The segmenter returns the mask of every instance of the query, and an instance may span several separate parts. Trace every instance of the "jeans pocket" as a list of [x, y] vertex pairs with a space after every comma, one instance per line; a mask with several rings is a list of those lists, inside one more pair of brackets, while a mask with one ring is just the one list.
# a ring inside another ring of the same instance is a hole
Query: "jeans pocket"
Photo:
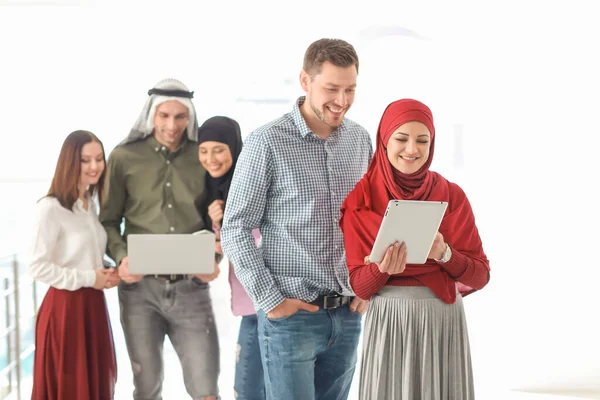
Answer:
[[275, 318], [268, 317], [265, 313], [265, 319], [272, 322], [277, 322], [284, 321], [290, 318], [303, 312], [305, 311], [303, 310], [297, 310], [296, 312], [287, 316]]
[[291, 315], [282, 317], [276, 318], [274, 318], [266, 316], [266, 320], [270, 321], [271, 322], [278, 322], [283, 321], [291, 317]]

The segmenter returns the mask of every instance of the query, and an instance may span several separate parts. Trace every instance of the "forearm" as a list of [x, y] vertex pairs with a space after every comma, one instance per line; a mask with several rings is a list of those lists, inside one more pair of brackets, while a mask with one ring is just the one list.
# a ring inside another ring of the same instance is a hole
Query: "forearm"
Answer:
[[353, 266], [349, 266], [350, 284], [355, 294], [360, 298], [368, 300], [380, 290], [387, 283], [390, 278], [389, 274], [380, 272], [376, 263], [371, 263], [367, 265]]
[[127, 245], [120, 232], [120, 229], [114, 227], [106, 224], [104, 224], [105, 229], [107, 234], [107, 252], [108, 256], [114, 260], [117, 266], [118, 266], [123, 258], [127, 256]]
[[90, 269], [85, 270], [74, 268], [66, 268], [47, 261], [37, 260], [33, 260], [29, 267], [30, 276], [35, 280], [42, 282], [57, 289], [74, 291], [84, 287], [91, 287], [95, 284], [96, 275], [95, 271]]
[[276, 307], [284, 301], [285, 297], [281, 292], [271, 273], [267, 268], [261, 267], [260, 263], [246, 264], [246, 268], [238, 268], [234, 266], [241, 264], [233, 262], [236, 275], [257, 307], [267, 313]]
[[127, 255], [127, 245], [121, 234], [121, 225], [125, 211], [126, 197], [127, 192], [125, 187], [121, 165], [117, 160], [116, 153], [114, 150], [108, 161], [107, 172], [107, 179], [105, 187], [105, 194], [100, 211], [99, 219], [104, 227], [107, 234], [107, 255], [112, 258], [118, 266], [123, 258]]
[[233, 264], [235, 273], [237, 277], [248, 293], [256, 305], [265, 312], [269, 312], [283, 301], [285, 298], [279, 289], [277, 284], [271, 272], [267, 267], [257, 247], [251, 230], [233, 229], [228, 229], [226, 226], [221, 232], [223, 250]]
[[489, 281], [489, 269], [486, 262], [480, 260], [469, 256], [463, 252], [453, 249], [451, 259], [446, 263], [438, 263], [445, 271], [457, 281], [474, 289], [479, 290], [483, 288]]
[[273, 165], [271, 151], [260, 135], [250, 134], [247, 139], [243, 150], [239, 157], [233, 178], [221, 230], [221, 237], [224, 253], [232, 262], [236, 275], [256, 305], [265, 312], [269, 312], [285, 299], [278, 286], [270, 270], [265, 264], [263, 256], [258, 248], [252, 232], [263, 225], [269, 201], [268, 195], [273, 173], [272, 169]]

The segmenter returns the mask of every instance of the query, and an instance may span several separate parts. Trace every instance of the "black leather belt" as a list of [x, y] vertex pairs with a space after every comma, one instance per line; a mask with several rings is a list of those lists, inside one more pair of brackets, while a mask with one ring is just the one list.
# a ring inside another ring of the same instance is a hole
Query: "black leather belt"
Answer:
[[174, 283], [179, 281], [188, 279], [188, 275], [180, 274], [172, 274], [170, 275], [155, 275], [153, 276], [157, 279], [163, 279], [170, 283]]
[[343, 296], [336, 293], [326, 295], [321, 295], [314, 300], [310, 304], [319, 306], [324, 309], [334, 309], [351, 303], [354, 298], [353, 296]]

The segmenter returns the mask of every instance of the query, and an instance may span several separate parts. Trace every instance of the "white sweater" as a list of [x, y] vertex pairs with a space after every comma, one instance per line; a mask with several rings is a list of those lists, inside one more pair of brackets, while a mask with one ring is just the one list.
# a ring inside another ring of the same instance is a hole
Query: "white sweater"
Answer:
[[83, 209], [83, 201], [79, 199], [73, 206], [73, 211], [68, 210], [61, 206], [58, 200], [53, 197], [45, 197], [36, 204], [37, 216], [34, 228], [34, 237], [32, 254], [29, 267], [29, 272], [33, 279], [38, 280], [59, 289], [74, 291], [83, 287], [92, 287], [95, 282], [95, 269], [103, 268], [103, 257], [105, 252], [107, 238], [106, 233], [99, 221], [94, 201], [88, 201], [88, 210]]

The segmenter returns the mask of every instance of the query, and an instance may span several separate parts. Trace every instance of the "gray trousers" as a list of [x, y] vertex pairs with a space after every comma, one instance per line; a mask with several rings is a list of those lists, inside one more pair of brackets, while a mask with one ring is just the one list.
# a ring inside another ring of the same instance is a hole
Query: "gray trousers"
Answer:
[[170, 283], [163, 279], [147, 276], [139, 282], [131, 284], [120, 283], [118, 290], [122, 325], [133, 372], [135, 389], [133, 395], [133, 400], [162, 400], [162, 384], [164, 376], [163, 356], [164, 335], [168, 335], [181, 363], [187, 392], [195, 400], [200, 400], [207, 396], [218, 395], [219, 355], [218, 339], [208, 284], [196, 278]]

